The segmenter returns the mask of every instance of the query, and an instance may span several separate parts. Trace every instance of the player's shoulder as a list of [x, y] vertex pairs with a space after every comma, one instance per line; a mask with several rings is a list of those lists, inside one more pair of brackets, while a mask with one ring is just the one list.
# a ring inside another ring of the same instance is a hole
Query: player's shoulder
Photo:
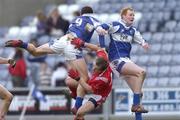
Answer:
[[131, 28], [135, 30], [137, 30], [137, 27], [136, 27], [132, 25]]
[[77, 17], [72, 21], [80, 20], [85, 21], [89, 21], [93, 18], [89, 16], [79, 16]]
[[120, 22], [116, 21], [112, 21], [112, 22], [108, 24], [113, 28], [113, 34], [115, 32], [120, 28], [122, 28], [122, 26]]
[[112, 25], [116, 26], [122, 24], [118, 21], [114, 21], [113, 20]]
[[73, 20], [82, 19], [84, 17], [80, 16], [78, 16], [73, 19]]
[[94, 14], [85, 14], [81, 16], [87, 19], [89, 19], [93, 21], [99, 21], [99, 20], [95, 18], [98, 17]]
[[71, 22], [72, 23], [73, 23], [79, 19], [81, 19], [81, 16], [76, 16], [78, 17], [73, 18]]

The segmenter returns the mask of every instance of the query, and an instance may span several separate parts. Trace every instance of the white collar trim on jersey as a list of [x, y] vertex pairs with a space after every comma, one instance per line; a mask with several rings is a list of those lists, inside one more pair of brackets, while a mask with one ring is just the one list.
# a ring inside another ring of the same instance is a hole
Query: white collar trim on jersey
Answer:
[[128, 29], [133, 25], [128, 26], [126, 25], [126, 21], [125, 21], [122, 19], [120, 19], [119, 22], [127, 29]]
[[87, 16], [94, 17], [94, 14], [90, 13], [86, 13], [88, 14], [84, 14], [81, 16]]

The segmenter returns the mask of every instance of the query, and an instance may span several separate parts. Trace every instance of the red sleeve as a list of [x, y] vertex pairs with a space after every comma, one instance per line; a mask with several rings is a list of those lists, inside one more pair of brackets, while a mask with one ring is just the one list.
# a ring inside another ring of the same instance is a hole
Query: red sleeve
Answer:
[[91, 85], [93, 92], [96, 93], [99, 91], [101, 91], [105, 89], [106, 89], [106, 83], [103, 81], [99, 80], [99, 81]]

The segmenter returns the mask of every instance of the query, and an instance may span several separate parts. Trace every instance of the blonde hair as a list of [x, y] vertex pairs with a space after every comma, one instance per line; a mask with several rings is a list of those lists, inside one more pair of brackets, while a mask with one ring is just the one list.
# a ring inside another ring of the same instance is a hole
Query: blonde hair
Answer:
[[131, 7], [125, 7], [121, 9], [120, 13], [121, 19], [123, 15], [126, 15], [128, 10], [133, 11], [135, 10]]

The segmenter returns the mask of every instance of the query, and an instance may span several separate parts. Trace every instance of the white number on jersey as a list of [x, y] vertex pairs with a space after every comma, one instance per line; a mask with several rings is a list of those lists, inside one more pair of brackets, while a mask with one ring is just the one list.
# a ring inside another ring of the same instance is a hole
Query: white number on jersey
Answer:
[[82, 18], [77, 18], [75, 22], [77, 26], [80, 26], [82, 23]]

